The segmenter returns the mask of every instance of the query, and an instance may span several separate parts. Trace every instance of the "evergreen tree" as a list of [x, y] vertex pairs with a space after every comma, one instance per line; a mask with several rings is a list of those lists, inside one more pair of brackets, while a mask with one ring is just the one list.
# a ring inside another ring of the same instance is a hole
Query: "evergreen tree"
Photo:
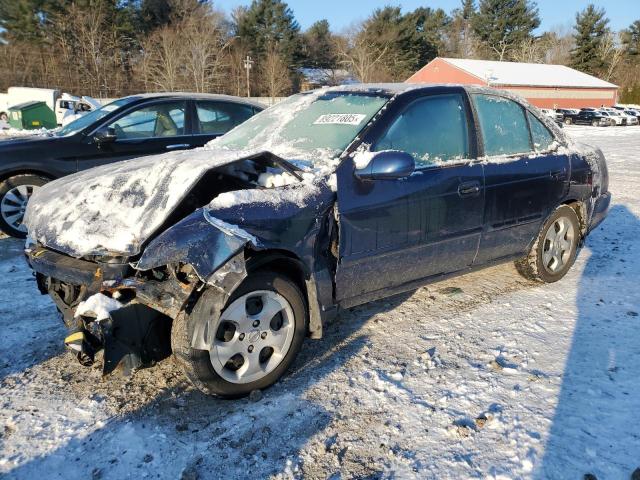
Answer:
[[631, 24], [627, 30], [623, 32], [623, 40], [629, 56], [633, 57], [640, 56], [640, 20], [637, 20]]
[[362, 39], [373, 51], [384, 52], [382, 64], [386, 70], [387, 76], [384, 80], [402, 81], [437, 56], [442, 44], [442, 39], [444, 31], [450, 20], [442, 9], [420, 8], [403, 15], [399, 7], [388, 7], [377, 9], [369, 19], [365, 22], [361, 33]]
[[321, 20], [316, 22], [304, 33], [302, 37], [304, 54], [303, 64], [307, 67], [331, 69], [335, 67], [337, 61], [335, 47], [334, 39], [327, 20]]
[[486, 55], [499, 60], [506, 60], [514, 48], [531, 38], [534, 30], [541, 24], [536, 4], [528, 0], [480, 0], [478, 13], [473, 16], [472, 22], [474, 33], [487, 50]]
[[238, 23], [236, 27], [237, 34], [253, 54], [259, 58], [264, 58], [271, 45], [276, 45], [286, 65], [297, 65], [302, 57], [300, 37], [300, 28], [291, 9], [281, 0], [253, 0], [251, 5], [237, 19]]
[[609, 31], [607, 26], [609, 21], [606, 17], [605, 9], [598, 9], [593, 4], [589, 4], [587, 8], [576, 14], [576, 23], [574, 27], [575, 31], [574, 37], [575, 41], [575, 47], [571, 52], [571, 67], [584, 72], [595, 75], [599, 73], [606, 65], [605, 59], [601, 58], [601, 45], [604, 38]]
[[10, 42], [15, 41], [23, 41], [31, 43], [41, 43], [44, 38], [44, 31], [47, 20], [51, 14], [62, 10], [64, 3], [62, 0], [57, 1], [53, 0], [0, 0], [0, 27], [5, 30], [1, 33], [3, 40]]
[[460, 58], [469, 58], [474, 56], [475, 52], [475, 45], [472, 27], [472, 20], [477, 11], [476, 9], [475, 0], [461, 0], [461, 7], [454, 9], [451, 13], [451, 21], [447, 29], [446, 36], [447, 41], [446, 50], [447, 55]]

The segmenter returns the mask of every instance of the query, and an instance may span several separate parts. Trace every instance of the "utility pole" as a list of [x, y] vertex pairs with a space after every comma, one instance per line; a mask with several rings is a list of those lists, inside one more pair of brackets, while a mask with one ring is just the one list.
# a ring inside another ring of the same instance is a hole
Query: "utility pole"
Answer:
[[247, 93], [247, 97], [250, 97], [250, 72], [252, 68], [252, 66], [254, 62], [248, 54], [246, 58], [244, 61], [244, 66], [246, 70], [246, 81]]

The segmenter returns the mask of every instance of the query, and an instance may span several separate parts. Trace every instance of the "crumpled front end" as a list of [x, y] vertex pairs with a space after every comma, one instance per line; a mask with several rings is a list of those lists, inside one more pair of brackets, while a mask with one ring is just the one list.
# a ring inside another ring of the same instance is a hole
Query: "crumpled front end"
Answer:
[[[138, 262], [129, 263], [123, 258], [91, 260], [74, 258], [40, 246], [31, 246], [26, 249], [27, 259], [36, 274], [38, 286], [41, 292], [50, 295], [61, 313], [70, 332], [65, 341], [66, 346], [75, 353], [80, 363], [87, 366], [93, 364], [97, 353], [104, 349], [103, 375], [110, 373], [120, 366], [125, 374], [134, 369], [152, 365], [171, 354], [170, 335], [172, 320], [186, 310], [205, 286], [219, 288], [221, 302], [226, 302], [228, 295], [246, 276], [243, 250], [249, 242], [255, 247], [257, 240], [238, 229], [218, 221], [211, 221], [199, 210], [163, 233], [148, 245]], [[194, 332], [194, 338], [204, 338], [204, 332]]]

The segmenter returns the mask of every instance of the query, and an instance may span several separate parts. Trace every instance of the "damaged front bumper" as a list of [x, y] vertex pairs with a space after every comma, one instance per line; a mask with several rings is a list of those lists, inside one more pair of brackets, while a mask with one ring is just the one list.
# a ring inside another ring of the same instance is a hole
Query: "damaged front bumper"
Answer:
[[[248, 242], [257, 247], [257, 240], [214, 219], [207, 219], [200, 211], [200, 215], [191, 215], [163, 233], [149, 244], [138, 261], [131, 263], [108, 263], [75, 258], [36, 245], [25, 249], [27, 260], [35, 272], [40, 292], [51, 296], [62, 315], [70, 333], [65, 342], [83, 364], [92, 365], [97, 350], [104, 349], [103, 374], [111, 373], [121, 363], [126, 371], [153, 363], [170, 354], [170, 329], [172, 320], [190, 308], [191, 301], [207, 286], [215, 292], [220, 312], [229, 296], [247, 275], [244, 260], [244, 249]], [[193, 333], [193, 348], [205, 348], [207, 325], [198, 325]], [[105, 314], [99, 307], [105, 302], [110, 305]], [[90, 308], [95, 303], [98, 308]]]

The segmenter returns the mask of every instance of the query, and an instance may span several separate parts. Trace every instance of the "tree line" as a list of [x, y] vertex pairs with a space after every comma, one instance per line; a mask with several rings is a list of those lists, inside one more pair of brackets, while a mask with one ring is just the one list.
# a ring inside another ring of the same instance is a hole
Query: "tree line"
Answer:
[[[339, 82], [336, 72], [345, 72], [362, 82], [403, 81], [436, 56], [563, 64], [621, 85], [622, 101], [640, 103], [640, 19], [618, 32], [611, 30], [605, 10], [590, 5], [576, 14], [573, 29], [539, 32], [540, 16], [535, 2], [530, 0], [463, 0], [452, 12], [423, 6], [407, 13], [398, 7], [389, 6], [374, 10], [367, 19], [343, 32], [334, 32], [327, 20], [319, 20], [303, 32], [290, 7], [282, 0], [255, 0], [247, 7], [238, 7], [227, 15], [217, 8], [214, 1], [200, 0], [0, 0], [0, 88], [16, 85], [60, 88], [64, 91], [106, 97], [114, 97], [144, 91], [179, 90], [261, 96], [283, 96], [299, 90], [304, 86], [303, 68], [321, 69], [328, 74], [323, 83]], [[247, 57], [251, 57], [249, 82], [246, 75]]]

